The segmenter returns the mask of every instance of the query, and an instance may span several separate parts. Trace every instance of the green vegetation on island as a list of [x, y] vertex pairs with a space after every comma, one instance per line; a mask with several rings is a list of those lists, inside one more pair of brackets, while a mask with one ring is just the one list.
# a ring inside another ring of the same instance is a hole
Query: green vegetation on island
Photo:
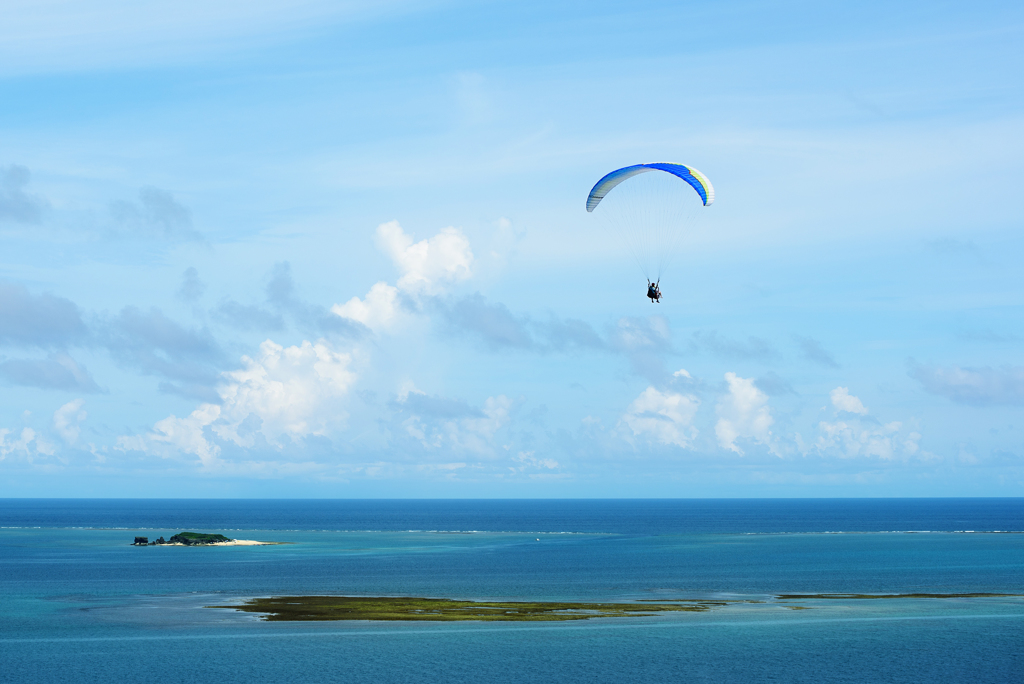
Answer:
[[263, 619], [270, 621], [322, 621], [345, 620], [413, 621], [561, 621], [597, 618], [650, 616], [662, 612], [700, 612], [710, 609], [701, 602], [683, 604], [548, 602], [499, 602], [403, 597], [292, 596], [251, 599], [240, 605], [208, 607], [234, 609], [247, 612], [263, 614]]
[[192, 546], [195, 545], [207, 545], [235, 541], [221, 534], [212, 534], [189, 532], [182, 532], [172, 536], [167, 541], [162, 536], [150, 543], [147, 537], [142, 537], [136, 536], [133, 545], [162, 545], [166, 544]]
[[[632, 603], [481, 601], [407, 597], [288, 596], [250, 599], [241, 604], [206, 606], [210, 608], [230, 609], [259, 614], [265, 621], [334, 621], [339, 620], [394, 621], [563, 621], [615, 617], [642, 617], [671, 612], [705, 612], [714, 608], [735, 604], [771, 604], [775, 601], [806, 600], [918, 599], [1020, 597], [1024, 595], [1004, 593], [910, 593], [906, 594], [783, 594], [774, 596], [774, 601], [751, 600], [641, 599]], [[809, 610], [810, 606], [774, 604], [792, 610]]]

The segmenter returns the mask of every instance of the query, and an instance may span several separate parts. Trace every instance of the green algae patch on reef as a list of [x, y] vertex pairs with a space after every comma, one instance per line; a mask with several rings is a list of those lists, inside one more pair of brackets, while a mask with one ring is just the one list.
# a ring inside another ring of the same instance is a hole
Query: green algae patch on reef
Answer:
[[705, 605], [562, 602], [501, 602], [405, 597], [287, 596], [283, 597], [255, 598], [238, 605], [208, 606], [261, 614], [266, 621], [328, 621], [351, 620], [388, 621], [561, 621], [616, 617], [643, 617], [665, 612], [703, 612], [709, 609]]
[[940, 599], [963, 598], [993, 598], [1020, 597], [1024, 595], [1011, 593], [914, 593], [892, 594], [823, 593], [821, 594], [782, 594], [774, 596], [778, 600], [810, 600], [814, 599], [831, 600], [858, 600], [881, 599]]

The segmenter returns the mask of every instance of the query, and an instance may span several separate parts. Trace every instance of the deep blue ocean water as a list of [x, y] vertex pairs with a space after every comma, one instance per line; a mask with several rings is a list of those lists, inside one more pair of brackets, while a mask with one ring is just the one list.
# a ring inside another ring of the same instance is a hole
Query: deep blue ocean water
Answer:
[[[1024, 682], [1024, 598], [994, 598], [777, 601], [779, 593], [1024, 593], [1024, 499], [453, 501], [38, 500], [0, 499], [0, 682], [536, 682]], [[247, 597], [291, 594], [404, 595], [478, 599], [628, 601], [641, 599], [722, 598], [762, 603], [734, 603], [710, 612], [562, 623], [266, 623], [246, 614], [204, 606], [237, 602]], [[290, 542], [279, 546], [197, 548], [128, 546], [135, 535], [166, 536], [183, 530], [221, 532], [235, 538]]]

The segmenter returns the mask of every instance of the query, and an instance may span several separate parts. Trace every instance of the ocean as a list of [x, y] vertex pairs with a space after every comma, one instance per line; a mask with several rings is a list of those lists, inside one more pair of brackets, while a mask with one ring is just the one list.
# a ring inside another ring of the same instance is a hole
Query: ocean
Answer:
[[[1024, 499], [646, 500], [75, 500], [1, 499], [0, 509], [0, 682], [459, 682], [1024, 682], [1024, 598], [1017, 596], [926, 598], [776, 598], [783, 594], [1024, 594]], [[233, 604], [256, 596], [311, 595], [408, 596], [490, 600], [619, 602], [700, 599], [724, 603], [707, 612], [548, 623], [472, 622], [266, 622], [251, 614], [206, 606]], [[287, 544], [249, 547], [132, 547], [133, 536], [166, 537], [185, 530]]]

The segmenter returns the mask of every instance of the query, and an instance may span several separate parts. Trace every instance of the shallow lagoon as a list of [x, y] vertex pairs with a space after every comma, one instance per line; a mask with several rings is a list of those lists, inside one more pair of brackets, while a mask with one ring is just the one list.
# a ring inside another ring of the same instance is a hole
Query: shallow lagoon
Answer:
[[[299, 528], [316, 503], [296, 503], [284, 525], [244, 528], [245, 504], [215, 502], [204, 515], [220, 527], [193, 524], [204, 517], [203, 503], [138, 505], [138, 519], [166, 519], [168, 527], [124, 527], [123, 504], [55, 507], [50, 520], [0, 501], [0, 590], [6, 614], [0, 630], [0, 681], [376, 681], [718, 681], [915, 682], [1012, 681], [1024, 663], [1024, 602], [1017, 598], [772, 601], [780, 593], [1024, 592], [1024, 535], [940, 533], [942, 525], [963, 529], [1018, 529], [1022, 504], [1011, 500], [984, 507], [944, 502], [931, 519], [919, 504], [875, 502], [859, 518], [855, 507], [840, 527], [833, 507], [805, 508], [804, 531], [770, 530], [771, 502], [711, 502], [702, 510], [689, 503], [632, 502], [625, 522], [606, 515], [605, 525], [581, 503], [573, 516], [573, 503], [507, 502], [454, 511], [443, 502], [416, 503], [413, 514], [396, 504], [389, 516], [379, 501], [346, 508], [375, 523], [376, 530], [360, 530], [326, 506]], [[618, 601], [695, 598], [768, 601], [731, 604], [711, 611], [551, 624], [493, 623], [267, 623], [251, 615], [203, 607], [280, 594], [397, 595], [489, 600]], [[165, 536], [184, 529], [225, 533], [238, 538], [291, 542], [280, 547], [129, 547], [134, 535]], [[872, 525], [895, 530], [908, 509], [928, 534], [863, 530]], [[792, 503], [781, 502], [778, 528], [793, 527]], [[694, 511], [712, 522], [680, 532]], [[713, 514], [725, 507], [734, 528], [724, 530]], [[858, 531], [855, 535], [812, 531], [828, 523], [831, 532]], [[489, 526], [508, 530], [454, 533]], [[756, 520], [757, 529], [743, 531], [744, 522]], [[12, 525], [8, 522], [50, 522], [46, 525]]]

